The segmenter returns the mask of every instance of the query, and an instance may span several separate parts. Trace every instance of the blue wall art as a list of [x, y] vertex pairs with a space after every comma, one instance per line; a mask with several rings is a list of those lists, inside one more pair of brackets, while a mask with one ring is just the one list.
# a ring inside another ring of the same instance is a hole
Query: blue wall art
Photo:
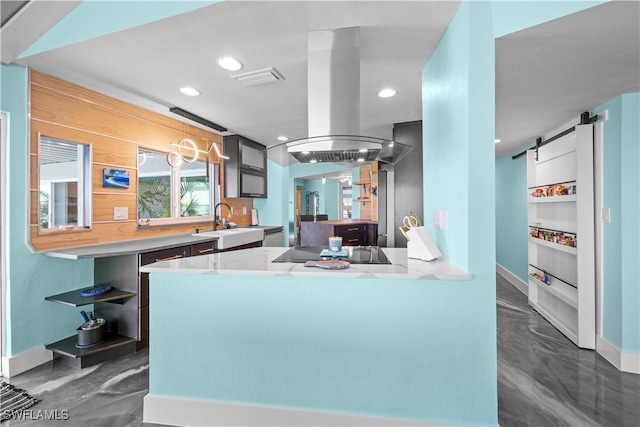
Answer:
[[103, 168], [103, 187], [120, 188], [129, 188], [129, 172], [125, 170], [107, 168]]

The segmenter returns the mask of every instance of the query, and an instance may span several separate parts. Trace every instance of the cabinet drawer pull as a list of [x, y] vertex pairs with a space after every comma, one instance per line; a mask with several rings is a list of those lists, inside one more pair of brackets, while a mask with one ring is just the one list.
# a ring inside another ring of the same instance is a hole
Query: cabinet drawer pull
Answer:
[[156, 262], [171, 260], [182, 258], [183, 256], [182, 254], [178, 254], [176, 255], [164, 258], [160, 258], [156, 259]]
[[355, 228], [349, 228], [348, 231], [357, 231], [360, 229], [357, 227]]
[[356, 242], [360, 240], [357, 238], [354, 239], [349, 239], [348, 241], [349, 243], [354, 242]]
[[213, 248], [208, 248], [204, 249], [200, 249], [199, 252], [198, 250], [199, 254], [203, 254], [213, 252]]

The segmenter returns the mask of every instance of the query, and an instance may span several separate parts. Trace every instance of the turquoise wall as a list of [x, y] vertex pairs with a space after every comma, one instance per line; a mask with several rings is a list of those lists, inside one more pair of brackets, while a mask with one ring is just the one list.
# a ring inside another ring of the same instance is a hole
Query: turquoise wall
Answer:
[[[388, 417], [467, 425], [496, 425], [495, 328], [490, 329], [486, 321], [495, 310], [495, 299], [488, 311], [483, 296], [488, 290], [476, 282], [463, 282], [385, 279], [353, 279], [310, 277], [150, 273], [150, 366], [149, 393], [154, 395]], [[183, 348], [189, 348], [189, 362], [185, 364]], [[187, 298], [190, 304], [176, 305], [175, 300]]]
[[[360, 212], [361, 204], [353, 202], [352, 207], [352, 219], [360, 219]], [[352, 185], [352, 199], [358, 199], [361, 195], [361, 185]], [[352, 182], [356, 182], [360, 181], [360, 169], [355, 167], [352, 171]]]
[[338, 219], [338, 181], [334, 180], [327, 180], [326, 184], [322, 184], [322, 180], [303, 180], [304, 184], [303, 197], [305, 197], [308, 192], [313, 192], [317, 191], [319, 194], [319, 213], [328, 215], [329, 220], [334, 220]]
[[[303, 177], [339, 171], [351, 171], [347, 164], [326, 163], [322, 164], [295, 163], [285, 167], [272, 163], [282, 169], [281, 171], [282, 185], [282, 197], [274, 196], [270, 193], [267, 199], [263, 200], [257, 207], [262, 211], [277, 211], [281, 210], [287, 213], [286, 218], [283, 218], [282, 222], [269, 224], [261, 219], [261, 223], [269, 225], [277, 225], [281, 224], [285, 226], [285, 238], [288, 247], [289, 235], [294, 236], [295, 214], [295, 192], [296, 186], [304, 186], [305, 184]], [[305, 204], [305, 192], [303, 189], [303, 215]], [[271, 187], [271, 175], [269, 178], [269, 184]], [[255, 200], [253, 205], [256, 206]]]
[[122, 1], [84, 0], [23, 53], [20, 58], [25, 57], [104, 35], [124, 30], [176, 15], [189, 12], [218, 2], [220, 0], [202, 1], [166, 1], [158, 0]]
[[623, 197], [621, 201], [621, 217], [623, 233], [621, 242], [622, 250], [622, 342], [621, 349], [624, 351], [640, 353], [640, 166], [640, 93], [622, 95], [623, 119], [622, 117], [621, 146], [622, 159], [621, 168], [621, 183]]
[[[287, 186], [288, 188], [288, 209], [289, 215], [288, 219], [290, 231], [293, 234], [293, 229], [295, 214], [295, 189], [296, 185], [305, 185], [305, 180], [302, 178], [309, 176], [320, 175], [324, 173], [343, 172], [351, 171], [349, 164], [327, 163], [318, 163], [314, 164], [304, 163], [295, 163], [286, 167], [288, 174]], [[304, 214], [305, 203], [304, 199], [305, 195], [304, 190], [302, 195], [303, 213]], [[271, 201], [268, 205], [271, 206]]]
[[611, 224], [602, 224], [603, 230], [602, 253], [602, 291], [601, 295], [602, 319], [602, 336], [619, 349], [622, 345], [622, 237], [621, 204], [622, 193], [621, 170], [622, 161], [621, 154], [621, 133], [622, 113], [621, 96], [611, 100], [602, 106], [595, 109], [593, 113], [597, 113], [605, 109], [609, 111], [609, 118], [604, 123], [604, 131], [602, 157], [603, 176], [602, 181], [602, 206], [611, 208]]
[[527, 182], [526, 159], [512, 160], [511, 155], [495, 161], [496, 167], [496, 262], [501, 265], [526, 283], [528, 279], [528, 251], [527, 228]]
[[331, 220], [336, 220], [341, 218], [341, 213], [339, 207], [339, 202], [340, 198], [339, 191], [339, 181], [335, 180], [327, 180], [325, 187], [325, 212]]
[[[494, 96], [494, 44], [491, 2], [462, 2], [458, 10], [423, 71], [422, 78], [423, 120], [424, 208], [425, 218], [433, 218], [434, 211], [447, 211], [448, 230], [435, 230], [429, 220], [426, 226], [447, 259], [473, 275], [471, 286], [461, 288], [445, 305], [450, 307], [454, 300], [456, 309], [461, 309], [479, 328], [477, 333], [482, 334], [483, 345], [472, 350], [476, 357], [473, 369], [481, 368], [484, 379], [478, 389], [478, 412], [474, 413], [475, 418], [456, 420], [464, 424], [489, 425], [497, 424], [495, 284], [495, 239], [494, 110], [495, 101]], [[467, 340], [467, 334], [453, 338]]]
[[[494, 263], [495, 222], [494, 203], [494, 103], [494, 43], [491, 24], [491, 3], [462, 2], [460, 8], [423, 72], [423, 119], [424, 147], [423, 152], [424, 176], [425, 218], [433, 218], [434, 211], [447, 211], [448, 230], [435, 230], [431, 221], [425, 221], [428, 229], [446, 258], [451, 262], [474, 274], [488, 272], [485, 262]], [[475, 256], [489, 252], [490, 256]]]
[[603, 169], [602, 184], [602, 206], [611, 208], [611, 222], [603, 224], [602, 263], [602, 337], [623, 351], [640, 353], [640, 267], [639, 232], [640, 214], [640, 176], [638, 169], [640, 157], [638, 145], [640, 134], [640, 93], [621, 95], [594, 109], [591, 113], [596, 114], [608, 109], [608, 120], [603, 123], [604, 129], [602, 160]]
[[28, 218], [29, 173], [28, 168], [29, 153], [27, 136], [28, 132], [28, 73], [25, 68], [13, 65], [7, 66], [1, 65], [0, 70], [0, 84], [1, 88], [0, 109], [8, 114], [7, 169], [7, 185], [5, 189], [7, 200], [7, 215], [6, 244], [2, 251], [6, 262], [6, 356], [13, 356], [74, 334], [76, 329], [82, 322], [80, 310], [43, 300], [46, 296], [93, 285], [93, 260], [76, 261], [56, 259], [33, 253], [27, 244]]
[[259, 223], [262, 225], [271, 225], [275, 226], [280, 225], [284, 225], [283, 242], [283, 246], [288, 246], [288, 206], [289, 186], [287, 185], [288, 179], [288, 169], [269, 159], [267, 162], [267, 173], [268, 177], [267, 184], [267, 198], [263, 199], [253, 199], [253, 207], [258, 210]]

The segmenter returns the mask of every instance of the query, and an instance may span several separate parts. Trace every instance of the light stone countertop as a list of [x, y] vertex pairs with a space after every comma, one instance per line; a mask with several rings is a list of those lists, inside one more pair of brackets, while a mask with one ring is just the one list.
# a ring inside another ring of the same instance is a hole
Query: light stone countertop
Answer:
[[195, 236], [182, 234], [180, 235], [166, 236], [109, 243], [72, 248], [52, 250], [43, 253], [47, 256], [59, 258], [71, 259], [100, 258], [140, 253], [171, 248], [209, 241], [218, 240], [218, 237], [206, 236], [199, 237]]
[[438, 280], [471, 280], [471, 275], [442, 259], [434, 260], [430, 262], [408, 258], [406, 248], [381, 248], [392, 264], [352, 264], [348, 269], [340, 270], [328, 270], [317, 268], [304, 267], [303, 263], [271, 262], [290, 248], [284, 247], [261, 247], [159, 262], [140, 267], [141, 272], [155, 273], [204, 274], [309, 277], [360, 278]]
[[[218, 237], [205, 235], [201, 236], [194, 236], [191, 234], [182, 234], [178, 235], [173, 235], [116, 242], [71, 248], [45, 251], [44, 255], [57, 258], [72, 259], [100, 258], [141, 253], [166, 249], [209, 241], [218, 240]], [[256, 228], [263, 229], [266, 234], [280, 230], [283, 226], [258, 226], [240, 227], [243, 228]]]

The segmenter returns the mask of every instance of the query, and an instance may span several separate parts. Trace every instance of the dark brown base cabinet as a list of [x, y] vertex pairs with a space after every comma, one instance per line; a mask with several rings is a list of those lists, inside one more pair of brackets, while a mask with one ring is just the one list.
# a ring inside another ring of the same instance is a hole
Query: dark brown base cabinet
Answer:
[[328, 239], [332, 236], [339, 236], [343, 238], [343, 246], [373, 246], [377, 245], [377, 224], [369, 222], [356, 222], [344, 223], [341, 221], [303, 221], [300, 225], [300, 246], [313, 246], [328, 247]]

